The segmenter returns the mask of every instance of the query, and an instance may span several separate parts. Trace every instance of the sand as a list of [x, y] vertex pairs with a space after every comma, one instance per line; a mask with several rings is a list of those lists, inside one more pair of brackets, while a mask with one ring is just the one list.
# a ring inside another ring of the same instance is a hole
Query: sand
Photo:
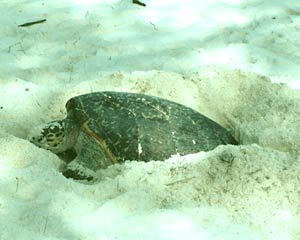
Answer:
[[[5, 1], [1, 3], [1, 27], [0, 111], [0, 239], [87, 239], [140, 239], [166, 240], [186, 239], [190, 240], [249, 239], [295, 240], [300, 238], [299, 175], [300, 168], [299, 153], [300, 138], [298, 117], [300, 112], [298, 29], [300, 10], [300, 5], [292, 1], [266, 3], [262, 1], [210, 1], [206, 3], [195, 1], [145, 1], [146, 7], [134, 5], [129, 1], [56, 1], [46, 2], [38, 1]], [[97, 173], [102, 180], [94, 184], [67, 179], [60, 173], [61, 161], [54, 153], [36, 147], [27, 140], [27, 135], [34, 126], [65, 117], [65, 103], [70, 97], [86, 93], [105, 90], [135, 92], [158, 96], [184, 104], [206, 115], [231, 131], [241, 146], [219, 146], [215, 150], [183, 156], [174, 156], [164, 161], [140, 162], [133, 161], [120, 165], [114, 165]], [[19, 28], [20, 24], [46, 18], [46, 22], [28, 27]]]

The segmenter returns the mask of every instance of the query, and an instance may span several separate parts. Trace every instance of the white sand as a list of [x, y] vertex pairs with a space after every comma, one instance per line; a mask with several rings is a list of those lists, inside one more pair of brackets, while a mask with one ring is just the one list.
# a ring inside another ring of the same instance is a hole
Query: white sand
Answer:
[[[300, 139], [300, 124], [298, 120], [300, 112], [300, 81], [299, 36], [300, 4], [295, 1], [255, 1], [251, 0], [195, 1], [163, 1], [145, 0], [146, 8], [131, 4], [131, 0], [97, 1], [16, 1], [0, 2], [1, 39], [0, 94], [0, 240], [20, 239], [125, 240], [164, 240], [175, 239], [200, 240], [250, 239], [295, 240], [300, 239], [300, 163], [299, 159]], [[53, 153], [36, 147], [26, 140], [26, 136], [35, 125], [65, 117], [64, 104], [70, 97], [84, 93], [104, 90], [139, 92], [162, 97], [182, 103], [195, 109], [230, 129], [243, 146], [221, 146], [212, 151], [147, 163], [131, 161], [99, 171], [102, 181], [93, 185], [88, 185], [63, 177], [59, 171], [61, 161]], [[44, 18], [48, 21], [44, 23], [25, 28], [17, 28], [19, 24]]]

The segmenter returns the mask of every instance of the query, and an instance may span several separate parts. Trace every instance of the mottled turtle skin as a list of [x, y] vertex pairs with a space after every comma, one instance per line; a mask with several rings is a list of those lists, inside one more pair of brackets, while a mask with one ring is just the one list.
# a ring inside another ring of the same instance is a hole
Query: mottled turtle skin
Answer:
[[64, 171], [65, 176], [77, 179], [91, 179], [92, 172], [116, 163], [121, 163], [127, 160], [147, 161], [154, 160], [164, 160], [175, 154], [183, 155], [203, 151], [209, 151], [222, 144], [238, 144], [227, 130], [215, 122], [192, 109], [183, 105], [157, 97], [140, 94], [120, 92], [96, 92], [71, 98], [66, 104], [67, 116], [64, 120], [53, 121], [43, 126], [29, 139], [36, 145], [49, 150], [59, 155], [71, 150], [75, 153], [75, 158], [69, 163]]

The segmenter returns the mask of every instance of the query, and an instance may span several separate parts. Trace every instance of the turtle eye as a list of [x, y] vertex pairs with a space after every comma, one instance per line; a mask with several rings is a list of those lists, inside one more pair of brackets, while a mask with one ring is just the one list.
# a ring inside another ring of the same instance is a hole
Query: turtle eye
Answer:
[[47, 136], [47, 140], [48, 138], [51, 139], [52, 137], [52, 140], [55, 136], [53, 133], [49, 133]]

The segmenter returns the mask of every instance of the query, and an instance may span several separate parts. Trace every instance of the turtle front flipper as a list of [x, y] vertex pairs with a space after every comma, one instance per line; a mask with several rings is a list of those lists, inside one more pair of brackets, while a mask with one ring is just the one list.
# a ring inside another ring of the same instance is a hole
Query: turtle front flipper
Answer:
[[95, 172], [100, 169], [103, 169], [113, 164], [117, 161], [115, 157], [109, 150], [106, 146], [105, 142], [101, 137], [91, 130], [94, 123], [92, 119], [81, 126], [81, 130], [78, 137], [78, 140], [74, 148], [78, 154], [66, 167], [63, 171], [63, 175], [68, 178], [72, 178], [76, 180], [85, 180], [92, 181], [95, 177]]
[[67, 178], [71, 178], [75, 180], [85, 180], [90, 181], [94, 180], [94, 177], [90, 174], [86, 174], [86, 172], [82, 172], [77, 169], [76, 170], [68, 168], [68, 169], [63, 172], [63, 175]]

